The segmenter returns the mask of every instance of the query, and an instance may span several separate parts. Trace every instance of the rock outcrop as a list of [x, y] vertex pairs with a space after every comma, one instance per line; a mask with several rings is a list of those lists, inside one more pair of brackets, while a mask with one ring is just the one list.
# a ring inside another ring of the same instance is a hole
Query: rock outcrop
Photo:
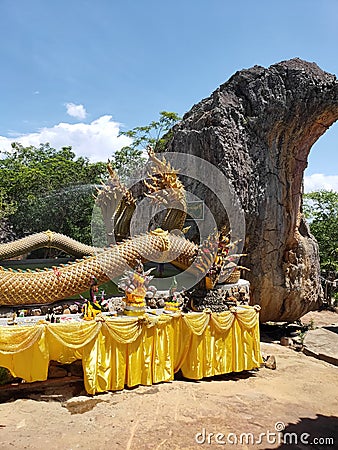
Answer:
[[[294, 321], [307, 312], [318, 308], [321, 301], [318, 246], [302, 216], [303, 173], [307, 165], [307, 158], [312, 145], [338, 118], [338, 83], [336, 77], [323, 71], [316, 64], [294, 59], [273, 65], [268, 69], [258, 66], [237, 72], [206, 99], [193, 107], [175, 128], [168, 151], [190, 153], [205, 159], [220, 168], [235, 190], [245, 213], [246, 225], [246, 235], [245, 250], [249, 255], [241, 262], [251, 270], [246, 276], [252, 287], [252, 301], [261, 305], [261, 321]], [[196, 195], [204, 200], [212, 210], [218, 223], [224, 222], [226, 214], [213, 203], [203, 186], [196, 184], [191, 189]]]

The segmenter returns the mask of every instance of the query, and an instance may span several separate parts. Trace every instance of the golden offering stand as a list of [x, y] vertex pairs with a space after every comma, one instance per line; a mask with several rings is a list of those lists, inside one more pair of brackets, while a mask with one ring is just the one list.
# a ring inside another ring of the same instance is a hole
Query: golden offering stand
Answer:
[[145, 299], [146, 291], [143, 287], [138, 287], [131, 293], [126, 293], [126, 295], [125, 299], [126, 305], [124, 310], [124, 314], [130, 316], [134, 316], [143, 315], [146, 311], [146, 304]]

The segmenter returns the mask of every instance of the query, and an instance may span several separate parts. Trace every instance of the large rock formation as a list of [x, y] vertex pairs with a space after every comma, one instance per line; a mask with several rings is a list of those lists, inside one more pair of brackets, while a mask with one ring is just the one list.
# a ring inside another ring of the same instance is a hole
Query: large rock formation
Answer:
[[[302, 202], [303, 174], [307, 164], [307, 158], [312, 145], [338, 118], [338, 83], [336, 77], [323, 71], [316, 64], [295, 59], [273, 65], [268, 69], [258, 66], [238, 72], [208, 97], [193, 107], [175, 128], [168, 151], [190, 153], [206, 159], [221, 169], [234, 188], [245, 212], [246, 224], [246, 250], [249, 254], [242, 263], [252, 270], [245, 276], [251, 281], [253, 302], [262, 305], [261, 321], [294, 321], [310, 310], [317, 309], [321, 301], [321, 291], [319, 275], [319, 261], [317, 244], [302, 217]], [[195, 194], [208, 202], [208, 196], [202, 186], [195, 185]], [[219, 225], [224, 221], [225, 215], [214, 210]]]

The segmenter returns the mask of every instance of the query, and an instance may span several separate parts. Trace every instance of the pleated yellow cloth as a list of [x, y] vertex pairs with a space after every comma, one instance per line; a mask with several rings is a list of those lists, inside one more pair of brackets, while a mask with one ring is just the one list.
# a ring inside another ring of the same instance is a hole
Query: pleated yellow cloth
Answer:
[[147, 315], [137, 318], [100, 318], [96, 321], [53, 324], [41, 323], [34, 326], [22, 326], [0, 327], [0, 365], [9, 369], [14, 376], [22, 378], [28, 382], [47, 379], [49, 361], [53, 360], [66, 364], [81, 358], [83, 364], [85, 389], [90, 394], [111, 390], [122, 390], [124, 386], [149, 385], [154, 383], [173, 380], [175, 373], [181, 369], [184, 377], [196, 379], [232, 372], [238, 372], [259, 367], [262, 361], [260, 351], [259, 326], [259, 307], [240, 306], [218, 314], [207, 310], [202, 313], [183, 314], [179, 312], [172, 315], [164, 314], [157, 316]]

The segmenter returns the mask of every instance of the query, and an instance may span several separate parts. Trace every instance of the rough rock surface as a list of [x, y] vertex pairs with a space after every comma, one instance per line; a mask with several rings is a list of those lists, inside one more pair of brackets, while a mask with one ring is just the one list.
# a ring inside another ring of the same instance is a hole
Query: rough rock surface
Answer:
[[[194, 106], [174, 129], [174, 135], [168, 150], [174, 152], [185, 152], [204, 158], [221, 169], [233, 187], [245, 212], [246, 228], [246, 250], [249, 256], [241, 262], [252, 270], [245, 276], [251, 281], [253, 302], [262, 305], [261, 321], [294, 321], [310, 310], [317, 309], [321, 301], [318, 247], [301, 215], [303, 178], [309, 152], [315, 142], [338, 118], [338, 83], [336, 77], [323, 71], [316, 64], [295, 59], [273, 65], [268, 69], [258, 66], [237, 72], [206, 99]], [[206, 202], [213, 212], [218, 223], [224, 222], [226, 214], [215, 201], [210, 201], [210, 195], [204, 187], [191, 181], [190, 186], [191, 191]]]

